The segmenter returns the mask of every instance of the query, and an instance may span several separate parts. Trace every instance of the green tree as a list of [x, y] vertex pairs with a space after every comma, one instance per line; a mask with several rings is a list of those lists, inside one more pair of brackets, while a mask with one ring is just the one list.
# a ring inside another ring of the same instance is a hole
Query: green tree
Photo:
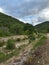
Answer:
[[27, 24], [24, 25], [24, 31], [28, 34], [26, 35], [30, 35], [33, 31], [34, 33], [34, 29], [33, 25], [27, 23]]

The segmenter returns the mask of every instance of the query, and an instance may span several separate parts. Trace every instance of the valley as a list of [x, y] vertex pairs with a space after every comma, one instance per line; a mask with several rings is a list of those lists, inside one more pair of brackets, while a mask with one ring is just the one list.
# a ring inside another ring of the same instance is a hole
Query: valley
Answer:
[[33, 24], [24, 23], [20, 21], [19, 20], [12, 17], [4, 14], [2, 13], [0, 13], [0, 65], [49, 65], [49, 21], [35, 26], [31, 25]]

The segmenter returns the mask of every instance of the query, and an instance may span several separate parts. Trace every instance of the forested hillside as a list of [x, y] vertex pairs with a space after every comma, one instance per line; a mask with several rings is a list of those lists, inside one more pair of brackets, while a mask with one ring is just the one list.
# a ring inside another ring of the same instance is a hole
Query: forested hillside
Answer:
[[33, 25], [27, 24], [29, 23], [26, 24], [20, 21], [19, 20], [12, 17], [4, 14], [2, 13], [0, 13], [0, 36], [4, 36], [15, 35], [28, 34], [28, 31], [30, 31], [30, 32], [34, 30], [34, 29]]
[[35, 28], [36, 28], [38, 32], [43, 33], [48, 33], [49, 31], [49, 21], [46, 21], [46, 22], [36, 25]]

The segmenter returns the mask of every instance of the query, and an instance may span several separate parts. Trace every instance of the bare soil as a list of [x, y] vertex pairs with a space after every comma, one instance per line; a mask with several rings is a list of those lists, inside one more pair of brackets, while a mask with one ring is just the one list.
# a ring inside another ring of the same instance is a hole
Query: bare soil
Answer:
[[28, 60], [24, 62], [23, 65], [49, 65], [49, 34], [46, 34], [47, 40], [45, 40], [45, 44], [44, 44], [36, 49], [31, 55], [30, 53], [30, 56], [26, 59]]

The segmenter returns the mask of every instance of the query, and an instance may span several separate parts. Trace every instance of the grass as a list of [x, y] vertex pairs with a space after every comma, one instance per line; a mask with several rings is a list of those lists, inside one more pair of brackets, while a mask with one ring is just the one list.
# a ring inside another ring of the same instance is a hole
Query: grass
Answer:
[[22, 40], [19, 38], [17, 38], [16, 41], [19, 42]]
[[6, 47], [6, 49], [11, 50], [15, 49], [15, 43], [13, 39], [9, 39], [7, 42]]
[[[20, 42], [21, 41], [20, 38], [17, 38], [17, 40], [10, 39], [6, 42], [0, 42], [0, 47], [4, 46], [5, 44], [6, 46], [7, 47], [3, 49], [5, 49], [6, 52], [7, 50], [7, 54], [5, 51], [5, 53], [0, 51], [0, 63], [5, 61], [9, 59], [14, 56], [18, 56], [19, 53], [24, 50], [24, 49], [27, 45], [24, 44], [22, 45], [18, 48], [15, 47], [15, 43], [16, 41]], [[14, 47], [13, 48], [13, 46], [14, 46]]]
[[23, 50], [26, 46], [27, 45], [24, 45], [20, 46], [20, 47], [15, 49], [15, 50], [8, 54], [9, 53], [5, 54], [1, 52], [0, 53], [0, 63], [5, 61], [9, 59], [14, 56], [18, 56], [18, 55], [22, 50], [23, 52]]
[[1, 52], [0, 53], [0, 62], [5, 60], [5, 54]]
[[0, 47], [2, 47], [5, 43], [6, 42], [0, 42]]
[[33, 47], [33, 49], [35, 49], [44, 44], [46, 39], [47, 39], [47, 38], [43, 36]]

